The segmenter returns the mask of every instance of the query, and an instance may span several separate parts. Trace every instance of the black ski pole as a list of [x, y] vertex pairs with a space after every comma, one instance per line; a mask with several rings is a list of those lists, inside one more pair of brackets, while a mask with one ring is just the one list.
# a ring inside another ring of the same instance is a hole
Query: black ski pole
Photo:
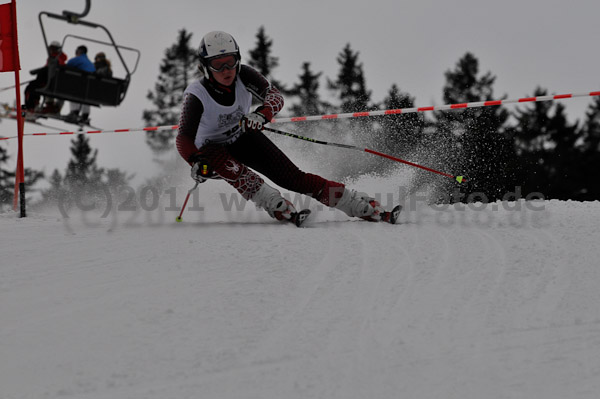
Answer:
[[366, 148], [361, 148], [356, 146], [345, 144], [333, 143], [315, 139], [267, 127], [263, 130], [289, 137], [314, 143], [317, 144], [327, 145], [366, 152], [375, 155], [389, 159], [398, 162], [402, 163], [434, 173], [450, 178], [451, 178], [459, 183], [466, 181], [465, 176], [456, 176], [446, 173], [424, 166], [411, 162], [386, 154]]

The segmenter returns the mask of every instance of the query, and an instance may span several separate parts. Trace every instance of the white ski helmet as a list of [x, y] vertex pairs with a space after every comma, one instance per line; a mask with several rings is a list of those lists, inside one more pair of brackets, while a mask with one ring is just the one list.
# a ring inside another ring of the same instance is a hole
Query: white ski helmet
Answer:
[[241, 66], [239, 62], [241, 59], [239, 48], [234, 38], [228, 33], [221, 31], [213, 31], [206, 34], [201, 40], [199, 50], [200, 66], [202, 71], [208, 80], [210, 77], [209, 62], [211, 59], [231, 54], [235, 56], [238, 61], [237, 72], [239, 73]]

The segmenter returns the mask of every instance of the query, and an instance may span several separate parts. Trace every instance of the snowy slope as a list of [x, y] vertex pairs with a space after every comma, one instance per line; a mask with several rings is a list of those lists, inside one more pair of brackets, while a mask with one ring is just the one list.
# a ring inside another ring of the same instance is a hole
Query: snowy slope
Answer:
[[[317, 211], [307, 229], [278, 224], [250, 207], [241, 212], [186, 212], [183, 223], [173, 223], [177, 210], [112, 214], [106, 218], [83, 214], [64, 219], [55, 213], [34, 213], [24, 220], [9, 214], [0, 215], [1, 252], [0, 281], [0, 398], [28, 398], [145, 399], [188, 398], [597, 398], [600, 391], [600, 226], [600, 204], [553, 201], [498, 203], [465, 208], [436, 209], [407, 199], [401, 226], [352, 222], [339, 212]], [[202, 205], [216, 203], [222, 186], [217, 185], [203, 197]], [[373, 187], [362, 181], [362, 188], [373, 192], [386, 181], [374, 181]]]

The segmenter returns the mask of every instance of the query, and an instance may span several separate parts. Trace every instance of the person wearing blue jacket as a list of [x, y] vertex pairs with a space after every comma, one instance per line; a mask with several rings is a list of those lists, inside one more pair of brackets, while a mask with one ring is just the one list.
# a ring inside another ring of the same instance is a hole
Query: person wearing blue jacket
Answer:
[[[95, 72], [96, 68], [87, 55], [87, 47], [83, 45], [76, 48], [76, 56], [70, 59], [66, 64], [68, 66], [77, 68], [87, 72]], [[71, 112], [67, 117], [67, 121], [83, 124], [89, 124], [90, 105], [70, 102], [70, 108]]]
[[96, 70], [94, 65], [88, 57], [87, 54], [87, 46], [82, 45], [76, 48], [76, 56], [67, 61], [67, 65], [89, 72], [95, 72]]

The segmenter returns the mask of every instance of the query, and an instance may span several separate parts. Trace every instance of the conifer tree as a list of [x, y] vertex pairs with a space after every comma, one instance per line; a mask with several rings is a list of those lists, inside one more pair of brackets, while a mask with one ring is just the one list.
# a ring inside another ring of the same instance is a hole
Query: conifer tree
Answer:
[[266, 78], [283, 93], [287, 94], [288, 92], [284, 84], [283, 84], [274, 78], [273, 72], [279, 65], [279, 58], [272, 55], [272, 50], [273, 40], [269, 38], [266, 34], [264, 26], [260, 26], [256, 35], [256, 44], [255, 48], [249, 51], [248, 65], [252, 66]]
[[50, 187], [42, 191], [41, 205], [53, 205], [62, 200], [61, 206], [65, 209], [70, 207], [73, 203], [78, 204], [86, 203], [85, 198], [90, 198], [107, 200], [106, 195], [116, 195], [119, 188], [128, 183], [134, 177], [116, 168], [106, 170], [97, 165], [98, 150], [91, 147], [89, 138], [85, 135], [79, 135], [71, 140], [71, 157], [68, 162], [64, 175], [55, 169], [49, 179]]
[[[425, 118], [424, 114], [418, 113], [409, 113], [411, 114], [387, 115], [379, 118], [382, 134], [379, 135], [381, 142], [377, 143], [379, 148], [393, 154], [400, 156], [404, 154], [412, 152], [421, 140], [425, 126]], [[393, 84], [389, 90], [387, 96], [383, 102], [384, 109], [401, 109], [414, 107], [414, 98], [407, 93], [401, 91], [397, 85]]]
[[583, 143], [582, 147], [585, 152], [599, 153], [600, 149], [600, 97], [594, 97], [586, 113], [586, 117], [583, 126]]
[[565, 110], [565, 106], [558, 101], [555, 105], [555, 113], [549, 121], [549, 138], [553, 147], [550, 156], [549, 168], [548, 170], [552, 186], [550, 193], [554, 198], [567, 199], [574, 199], [580, 195], [584, 187], [579, 173], [580, 159], [582, 152], [578, 142], [580, 138], [581, 131], [578, 127], [578, 123], [570, 124], [567, 119]]
[[[154, 107], [143, 112], [143, 119], [148, 126], [167, 125], [176, 125], [178, 121], [184, 90], [194, 79], [200, 77], [200, 73], [198, 69], [199, 59], [197, 50], [190, 44], [193, 33], [188, 33], [185, 29], [181, 29], [178, 34], [177, 41], [170, 47], [165, 50], [165, 55], [160, 66], [160, 73], [153, 91], [148, 92], [147, 97], [152, 103]], [[146, 142], [157, 155], [171, 149], [174, 136], [173, 131], [158, 131], [148, 133]]]
[[4, 168], [3, 165], [6, 164], [9, 158], [6, 149], [0, 146], [0, 210], [2, 205], [9, 204], [12, 199], [14, 191], [14, 174]]
[[[585, 183], [581, 180], [585, 177], [580, 172], [583, 150], [581, 144], [586, 129], [580, 130], [577, 123], [571, 125], [567, 120], [564, 107], [561, 103], [543, 102], [536, 102], [523, 110], [518, 109], [513, 113], [517, 122], [512, 131], [515, 141], [516, 150], [522, 164], [520, 178], [523, 183], [523, 193], [540, 192], [547, 198], [560, 199], [576, 199], [581, 198], [585, 192]], [[541, 88], [537, 88], [533, 96], [545, 96], [548, 92]]]
[[334, 81], [329, 80], [329, 87], [337, 93], [341, 102], [340, 109], [341, 113], [364, 111], [370, 107], [371, 92], [367, 90], [362, 64], [358, 62], [359, 52], [353, 52], [349, 42], [338, 56], [337, 61], [340, 67], [336, 80]]
[[[312, 71], [310, 62], [304, 62], [302, 65], [302, 73], [298, 76], [298, 80], [288, 92], [288, 96], [293, 96], [293, 104], [287, 107], [292, 115], [297, 116], [318, 115], [328, 112], [331, 106], [326, 102], [321, 100], [319, 89], [320, 85], [319, 80], [323, 72], [316, 73]], [[290, 144], [300, 151], [305, 157], [309, 157], [316, 164], [321, 164], [328, 159], [329, 148], [311, 143], [297, 141]], [[302, 135], [310, 137], [322, 136], [322, 126], [317, 122], [312, 121], [308, 122], [296, 122], [285, 127], [288, 129], [294, 129]]]
[[304, 62], [302, 66], [302, 74], [298, 76], [299, 82], [295, 84], [289, 92], [289, 94], [298, 98], [298, 102], [290, 107], [291, 112], [296, 116], [317, 115], [324, 113], [331, 106], [326, 102], [321, 100], [319, 92], [319, 80], [323, 72], [315, 73], [312, 72], [310, 62]]
[[98, 149], [93, 150], [90, 145], [89, 138], [84, 135], [78, 135], [71, 142], [71, 147], [70, 149], [72, 156], [68, 163], [64, 178], [64, 182], [71, 193], [78, 194], [84, 191], [89, 192], [94, 190], [101, 186], [104, 170], [97, 165], [97, 161]]
[[578, 178], [582, 180], [582, 189], [577, 199], [586, 200], [600, 200], [600, 186], [597, 182], [597, 178], [595, 174], [589, 172], [600, 170], [600, 97], [594, 97], [593, 101], [588, 108], [582, 128], [581, 159], [579, 163], [580, 166], [577, 172]]
[[[7, 150], [0, 145], [0, 212], [4, 208], [9, 208], [13, 204], [15, 181], [15, 172], [5, 169], [4, 164], [8, 164], [9, 158]], [[24, 174], [25, 182], [25, 186], [26, 194], [35, 191], [34, 187], [37, 182], [44, 177], [44, 173], [30, 168], [25, 168]]]
[[[371, 98], [371, 93], [367, 88], [362, 63], [359, 62], [359, 52], [354, 52], [349, 42], [338, 55], [337, 60], [339, 67], [339, 71], [335, 80], [328, 79], [328, 86], [340, 102], [338, 112], [343, 113], [365, 111], [375, 108], [370, 104]], [[374, 120], [369, 118], [358, 118], [328, 123], [331, 132], [336, 140], [347, 141], [355, 145], [370, 147], [376, 135]], [[371, 157], [355, 157], [353, 162], [348, 162], [347, 154], [344, 154], [345, 162], [340, 162], [344, 167], [342, 177], [348, 177], [373, 172], [379, 170], [381, 166], [381, 160]]]
[[65, 194], [65, 188], [63, 182], [63, 177], [59, 171], [55, 169], [49, 179], [50, 187], [43, 191], [42, 190], [42, 195], [41, 204], [53, 204], [60, 200]]
[[[516, 108], [512, 113], [516, 120], [516, 124], [510, 128], [510, 134], [514, 139], [514, 143], [517, 155], [521, 164], [518, 180], [521, 182], [523, 192], [527, 193], [532, 192], [542, 192], [547, 195], [550, 183], [549, 176], [544, 165], [547, 161], [548, 156], [547, 151], [547, 144], [549, 140], [549, 136], [547, 123], [550, 118], [550, 113], [553, 106], [552, 102], [536, 102], [529, 105], [524, 109]], [[545, 95], [546, 91], [538, 87], [533, 94], [534, 96]]]
[[[471, 194], [480, 193], [490, 201], [502, 198], [504, 194], [514, 189], [515, 180], [514, 149], [512, 143], [505, 134], [508, 111], [500, 107], [482, 107], [436, 113], [436, 142], [446, 144], [442, 152], [437, 152], [437, 158], [443, 162], [443, 167], [451, 170], [454, 174], [467, 176], [470, 188], [464, 192], [465, 200]], [[496, 78], [489, 72], [482, 76], [479, 75], [479, 61], [472, 53], [466, 53], [457, 63], [454, 69], [445, 73], [446, 81], [443, 91], [444, 103], [461, 103], [481, 101], [488, 101], [494, 99], [493, 86]]]
[[[423, 114], [413, 114], [387, 115], [371, 118], [367, 121], [362, 121], [362, 123], [370, 123], [369, 142], [365, 144], [379, 151], [401, 157], [405, 157], [409, 154], [414, 154], [418, 145], [422, 138], [425, 123]], [[409, 108], [414, 106], [414, 99], [407, 93], [402, 92], [397, 84], [393, 84], [379, 107], [385, 109], [390, 109]], [[384, 158], [376, 158], [371, 160], [374, 172], [384, 172], [396, 168], [400, 165]]]

